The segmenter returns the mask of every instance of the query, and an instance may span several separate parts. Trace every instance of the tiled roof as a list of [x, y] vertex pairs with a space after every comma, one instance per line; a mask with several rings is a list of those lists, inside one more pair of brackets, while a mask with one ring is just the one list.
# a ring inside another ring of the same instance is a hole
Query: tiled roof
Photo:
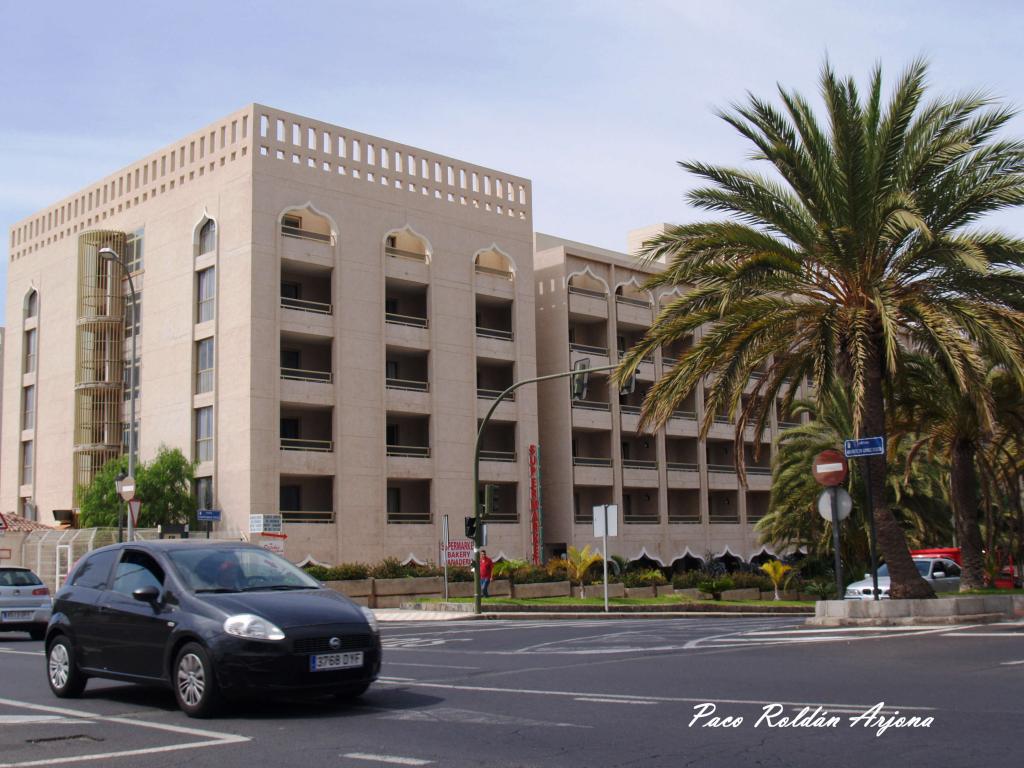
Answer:
[[54, 526], [47, 525], [33, 521], [12, 513], [2, 513], [7, 525], [7, 531], [12, 532], [28, 532], [38, 530], [55, 530]]

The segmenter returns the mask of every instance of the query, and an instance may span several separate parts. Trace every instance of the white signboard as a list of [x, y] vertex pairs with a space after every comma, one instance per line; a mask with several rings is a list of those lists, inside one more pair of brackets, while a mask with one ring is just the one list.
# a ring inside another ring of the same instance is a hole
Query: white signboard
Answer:
[[[609, 537], [617, 537], [618, 510], [617, 505], [598, 505], [593, 507], [593, 515], [594, 537], [602, 537], [606, 535]], [[605, 510], [607, 510], [607, 534], [605, 531]]]
[[465, 539], [459, 540], [449, 541], [446, 550], [447, 565], [451, 566], [462, 566], [467, 567], [472, 564], [474, 543], [472, 540]]
[[250, 533], [278, 533], [282, 532], [283, 524], [281, 514], [267, 514], [265, 515], [250, 515]]
[[283, 555], [285, 551], [285, 540], [278, 538], [265, 538], [261, 537], [259, 543], [262, 548], [274, 554]]

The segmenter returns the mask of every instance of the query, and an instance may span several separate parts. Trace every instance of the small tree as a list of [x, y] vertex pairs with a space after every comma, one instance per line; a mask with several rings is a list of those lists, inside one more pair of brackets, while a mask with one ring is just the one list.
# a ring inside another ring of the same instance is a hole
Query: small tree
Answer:
[[116, 489], [116, 477], [122, 473], [127, 474], [128, 460], [127, 456], [120, 456], [109, 461], [98, 471], [89, 485], [78, 490], [78, 498], [80, 513], [79, 522], [82, 527], [116, 527], [125, 503]]
[[571, 583], [581, 587], [581, 596], [584, 582], [591, 567], [602, 561], [601, 555], [595, 552], [591, 552], [589, 545], [585, 545], [581, 550], [573, 546], [568, 547], [566, 560], [567, 564], [567, 572]]
[[761, 570], [768, 575], [772, 582], [774, 589], [774, 600], [780, 600], [779, 589], [786, 575], [793, 567], [784, 564], [777, 560], [772, 560], [761, 565]]

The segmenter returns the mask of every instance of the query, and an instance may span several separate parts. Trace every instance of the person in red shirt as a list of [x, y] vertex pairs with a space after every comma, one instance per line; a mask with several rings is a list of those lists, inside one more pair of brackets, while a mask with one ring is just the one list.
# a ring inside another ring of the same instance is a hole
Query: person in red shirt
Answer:
[[489, 597], [488, 588], [492, 577], [493, 567], [493, 560], [487, 556], [486, 550], [481, 550], [480, 555], [480, 567], [481, 593], [482, 597]]

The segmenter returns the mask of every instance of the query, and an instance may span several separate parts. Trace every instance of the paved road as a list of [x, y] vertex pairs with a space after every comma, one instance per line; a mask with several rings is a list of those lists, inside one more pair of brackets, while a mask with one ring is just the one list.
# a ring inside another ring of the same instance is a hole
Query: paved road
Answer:
[[[660, 620], [501, 621], [387, 624], [384, 629], [385, 676], [358, 705], [340, 706], [321, 701], [245, 702], [220, 719], [196, 722], [176, 712], [170, 693], [93, 681], [81, 700], [56, 700], [46, 689], [40, 643], [0, 634], [0, 766], [60, 765], [107, 766], [363, 766], [414, 765], [459, 766], [779, 766], [1016, 765], [1020, 759], [1019, 725], [1024, 714], [1024, 624], [1009, 624], [970, 628], [802, 629], [794, 618], [696, 618]], [[931, 718], [931, 727], [867, 728], [865, 711], [884, 701], [879, 717]], [[782, 719], [806, 709], [820, 718], [818, 727], [781, 727]], [[734, 727], [701, 727], [713, 717], [731, 717]], [[771, 717], [755, 726], [767, 705]], [[697, 710], [706, 714], [691, 726]]]

